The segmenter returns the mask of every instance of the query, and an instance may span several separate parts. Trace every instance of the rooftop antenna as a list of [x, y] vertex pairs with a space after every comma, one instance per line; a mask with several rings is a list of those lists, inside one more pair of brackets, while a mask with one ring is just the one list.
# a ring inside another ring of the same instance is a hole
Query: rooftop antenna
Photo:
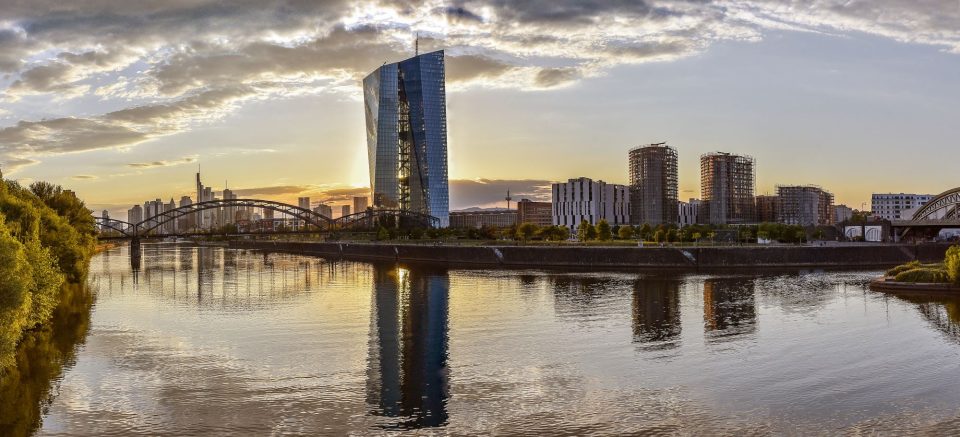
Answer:
[[419, 32], [416, 32], [415, 35], [415, 56], [418, 56], [419, 54]]
[[507, 203], [507, 209], [509, 212], [510, 208], [510, 202], [512, 199], [509, 188], [508, 188], [506, 197], [505, 198], [505, 199]]

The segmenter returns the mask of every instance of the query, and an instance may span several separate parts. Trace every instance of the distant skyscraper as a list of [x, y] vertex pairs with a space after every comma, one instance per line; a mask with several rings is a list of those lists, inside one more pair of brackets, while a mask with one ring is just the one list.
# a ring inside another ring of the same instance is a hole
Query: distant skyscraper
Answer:
[[368, 198], [365, 196], [353, 196], [353, 211], [356, 213], [361, 212], [366, 210], [368, 206]]
[[320, 203], [317, 207], [313, 209], [313, 211], [328, 218], [332, 218], [333, 213], [332, 212], [332, 207], [324, 203]]
[[449, 226], [449, 207], [445, 97], [445, 67], [443, 50], [417, 56], [397, 63], [383, 65], [363, 80], [371, 190], [373, 205], [379, 208], [396, 208], [430, 215], [438, 218], [441, 227]]
[[658, 143], [634, 148], [629, 151], [629, 165], [631, 220], [636, 225], [647, 223], [653, 225], [678, 223], [678, 174], [677, 151], [663, 143]]
[[311, 206], [310, 207], [311, 202], [309, 197], [298, 197], [298, 204], [299, 208], [310, 210]]
[[759, 195], [755, 197], [757, 221], [763, 223], [774, 223], [778, 221], [779, 217], [778, 213], [779, 209], [779, 198], [775, 195]]
[[127, 222], [132, 224], [136, 224], [142, 221], [144, 217], [143, 214], [143, 208], [139, 205], [135, 205], [130, 209], [128, 210], [127, 217]]
[[719, 152], [701, 155], [701, 197], [700, 220], [705, 223], [714, 224], [732, 224], [751, 223], [756, 221], [754, 190], [754, 161], [752, 157]]
[[342, 205], [341, 210], [341, 217], [350, 215], [351, 213], [351, 209], [350, 205]]

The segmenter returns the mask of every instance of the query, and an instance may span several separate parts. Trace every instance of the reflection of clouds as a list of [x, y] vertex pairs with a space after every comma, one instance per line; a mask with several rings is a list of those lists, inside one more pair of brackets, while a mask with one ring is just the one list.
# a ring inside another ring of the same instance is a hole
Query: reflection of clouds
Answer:
[[330, 388], [322, 380], [314, 378], [286, 378], [245, 367], [245, 363], [216, 354], [206, 354], [189, 345], [178, 344], [147, 333], [104, 328], [92, 336], [81, 359], [44, 423], [49, 429], [68, 434], [95, 435], [154, 434], [160, 430], [169, 435], [193, 435], [199, 433], [233, 433], [238, 434], [307, 433], [322, 430], [336, 434], [345, 434], [360, 425], [355, 422], [363, 413], [363, 404], [342, 395], [329, 395]]

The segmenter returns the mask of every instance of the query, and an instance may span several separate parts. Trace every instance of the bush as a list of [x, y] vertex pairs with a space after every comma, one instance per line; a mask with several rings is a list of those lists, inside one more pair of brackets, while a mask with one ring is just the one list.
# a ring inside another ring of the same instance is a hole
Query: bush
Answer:
[[944, 264], [945, 269], [950, 281], [955, 284], [960, 285], [960, 246], [955, 245], [949, 248], [946, 253]]
[[922, 267], [900, 272], [895, 277], [895, 281], [900, 282], [925, 283], [947, 283], [951, 282], [946, 270], [933, 268]]
[[919, 268], [921, 267], [920, 261], [913, 261], [897, 266], [891, 269], [886, 272], [886, 276], [896, 277], [899, 273]]

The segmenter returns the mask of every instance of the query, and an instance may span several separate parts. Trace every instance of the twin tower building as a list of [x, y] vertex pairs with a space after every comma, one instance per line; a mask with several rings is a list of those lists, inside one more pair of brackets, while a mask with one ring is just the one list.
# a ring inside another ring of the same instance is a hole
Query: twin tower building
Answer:
[[391, 64], [384, 64], [363, 79], [370, 181], [373, 208], [396, 209], [436, 217], [441, 227], [449, 227], [449, 203], [445, 90], [445, 64], [443, 51], [436, 51]]
[[[754, 196], [755, 185], [754, 160], [748, 156], [717, 152], [701, 155], [701, 200], [692, 200], [689, 204], [679, 201], [677, 151], [663, 142], [632, 148], [629, 153], [630, 202], [631, 222], [635, 224], [678, 224], [682, 225], [694, 223], [725, 224], [753, 223], [757, 221]], [[684, 206], [691, 207], [696, 207], [690, 216], [684, 217]]]

